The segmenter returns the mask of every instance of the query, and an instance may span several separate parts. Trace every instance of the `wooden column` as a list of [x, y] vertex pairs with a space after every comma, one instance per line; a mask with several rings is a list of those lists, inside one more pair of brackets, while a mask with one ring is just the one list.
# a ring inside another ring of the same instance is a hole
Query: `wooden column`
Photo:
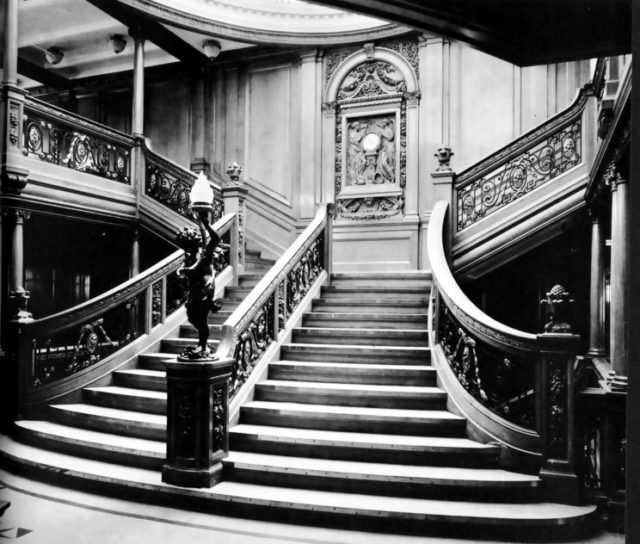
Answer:
[[591, 215], [592, 219], [591, 240], [591, 255], [590, 298], [590, 340], [588, 354], [592, 356], [601, 356], [605, 355], [606, 351], [604, 344], [605, 339], [604, 330], [605, 323], [604, 316], [604, 299], [603, 295], [604, 279], [604, 246], [602, 236], [602, 228], [601, 219], [597, 212], [593, 211]]
[[627, 376], [628, 362], [628, 310], [629, 266], [629, 228], [628, 205], [628, 182], [621, 177], [619, 172], [615, 171], [610, 178], [610, 184], [612, 192], [611, 237], [611, 289], [610, 312], [610, 354], [613, 367], [617, 376]]
[[132, 28], [130, 34], [134, 40], [134, 57], [133, 80], [132, 115], [132, 135], [142, 137], [144, 133], [144, 39], [138, 29]]
[[17, 86], [17, 69], [18, 47], [18, 0], [5, 0], [5, 15], [4, 38], [4, 44], [3, 83]]
[[134, 228], [133, 231], [131, 247], [130, 277], [131, 278], [137, 276], [140, 272], [140, 253], [139, 242], [140, 234], [138, 228]]
[[246, 198], [248, 191], [244, 183], [239, 179], [243, 168], [236, 163], [234, 163], [226, 169], [231, 180], [222, 184], [222, 194], [224, 201], [224, 213], [235, 213], [237, 216], [237, 242], [234, 247], [233, 240], [230, 251], [237, 247], [237, 253], [230, 255], [230, 261], [237, 254], [237, 265], [234, 269], [234, 276], [236, 279], [238, 274], [244, 272], [245, 256], [245, 243], [244, 228], [246, 217]]
[[9, 284], [10, 318], [15, 319], [31, 319], [31, 314], [25, 309], [29, 298], [29, 292], [24, 289], [24, 236], [23, 231], [24, 221], [30, 217], [30, 212], [24, 210], [16, 209], [13, 212], [14, 221], [11, 239], [11, 258]]

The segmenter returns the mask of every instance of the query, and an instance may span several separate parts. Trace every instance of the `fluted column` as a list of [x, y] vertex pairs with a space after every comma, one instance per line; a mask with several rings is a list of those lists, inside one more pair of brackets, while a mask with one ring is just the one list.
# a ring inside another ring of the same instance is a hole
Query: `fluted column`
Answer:
[[617, 376], [627, 376], [628, 362], [628, 315], [627, 302], [629, 283], [629, 228], [628, 205], [628, 183], [613, 167], [609, 180], [612, 192], [611, 235], [611, 289], [610, 312], [610, 354], [613, 367]]
[[604, 300], [603, 296], [604, 276], [604, 251], [602, 233], [602, 223], [598, 213], [594, 211], [591, 214], [592, 221], [591, 236], [591, 241], [590, 312], [590, 341], [588, 354], [592, 356], [603, 356], [606, 352], [604, 341], [605, 341], [604, 328], [605, 323], [604, 316]]

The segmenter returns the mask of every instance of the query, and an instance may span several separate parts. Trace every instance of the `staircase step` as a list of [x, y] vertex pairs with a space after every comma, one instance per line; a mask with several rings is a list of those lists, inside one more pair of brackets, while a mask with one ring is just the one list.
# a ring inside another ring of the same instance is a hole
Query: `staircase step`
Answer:
[[326, 362], [362, 363], [375, 364], [428, 365], [430, 361], [430, 349], [420, 347], [357, 346], [306, 344], [283, 344], [280, 357], [284, 360]]
[[369, 433], [403, 434], [429, 434], [433, 436], [465, 436], [466, 419], [455, 415], [445, 410], [409, 410], [310, 404], [279, 402], [254, 401], [241, 406], [241, 422], [247, 424]]
[[240, 286], [250, 285], [253, 286], [257, 284], [261, 280], [264, 275], [260, 273], [243, 273], [238, 276], [238, 282]]
[[459, 438], [348, 432], [260, 425], [239, 424], [229, 430], [231, 450], [237, 450], [279, 455], [352, 460], [384, 463], [495, 468], [500, 450], [498, 446], [484, 445], [465, 438]]
[[111, 433], [124, 436], [135, 437], [164, 442], [166, 441], [166, 415], [152, 414], [136, 411], [131, 411], [88, 404], [64, 404], [50, 406], [49, 411], [54, 421], [60, 424], [98, 431], [103, 431], [107, 428]]
[[[211, 326], [212, 324], [219, 325], [224, 323], [232, 313], [233, 310], [226, 308], [228, 309], [223, 309], [217, 312], [218, 313], [209, 314], [208, 318], [208, 322]], [[225, 307], [224, 298], [221, 306]]]
[[[187, 323], [180, 326], [180, 334], [179, 332], [181, 338], [198, 338], [198, 332], [191, 324]], [[222, 328], [222, 324], [213, 324], [209, 323], [210, 341], [219, 340]]]
[[397, 274], [387, 274], [364, 273], [356, 275], [338, 274], [331, 275], [331, 285], [338, 287], [365, 287], [369, 286], [376, 287], [387, 287], [392, 288], [401, 287], [419, 287], [428, 291], [431, 286], [431, 276], [420, 273], [413, 275], [406, 276]]
[[157, 353], [143, 353], [138, 356], [138, 368], [160, 371], [165, 371], [167, 362], [175, 362], [177, 359], [177, 354], [159, 352]]
[[401, 293], [378, 291], [369, 291], [365, 289], [358, 292], [351, 290], [323, 292], [321, 300], [328, 304], [334, 304], [338, 303], [349, 304], [356, 302], [372, 305], [382, 305], [386, 303], [398, 303], [398, 302], [410, 304], [416, 306], [420, 305], [427, 306], [429, 301], [428, 296], [428, 291], [423, 291], [420, 293]]
[[166, 391], [166, 372], [163, 370], [139, 369], [130, 369], [126, 370], [121, 370], [113, 372], [114, 384], [120, 387], [158, 391]]
[[[183, 352], [186, 347], [198, 344], [193, 339], [189, 338], [164, 338], [161, 343], [161, 352], [179, 354]], [[219, 340], [209, 340], [208, 343], [209, 349], [213, 352], [215, 352], [219, 343]]]
[[406, 329], [423, 329], [427, 327], [428, 313], [402, 314], [391, 315], [384, 313], [350, 313], [328, 312], [309, 312], [304, 314], [303, 319], [303, 327], [365, 328]]
[[244, 300], [245, 297], [252, 291], [253, 287], [249, 286], [235, 286], [233, 287], [227, 287], [225, 290], [225, 298], [234, 299], [240, 299]]
[[134, 466], [159, 469], [164, 463], [166, 455], [166, 447], [164, 442], [124, 436], [63, 425], [46, 421], [32, 420], [15, 421], [15, 428], [20, 439], [29, 444], [67, 454], [87, 457]]
[[87, 402], [103, 406], [128, 410], [146, 412], [156, 414], [166, 414], [167, 396], [165, 392], [138, 389], [114, 386], [106, 386], [102, 387], [88, 387], [83, 389], [83, 400]]
[[314, 300], [312, 304], [312, 312], [360, 313], [385, 313], [389, 315], [414, 313], [421, 312], [426, 312], [429, 302], [425, 299], [399, 300], [370, 300], [364, 301], [360, 298], [350, 297], [330, 300], [322, 299]]
[[[152, 496], [154, 501], [166, 504], [180, 504], [187, 508], [215, 512], [220, 515], [232, 515], [244, 518], [297, 523], [313, 523], [326, 528], [377, 530], [392, 534], [407, 533], [445, 537], [466, 537], [475, 543], [478, 537], [517, 540], [530, 539], [554, 541], [583, 538], [597, 518], [597, 506], [572, 506], [550, 503], [518, 504], [501, 498], [499, 502], [482, 503], [414, 498], [386, 497], [380, 494], [345, 493], [225, 481], [212, 488], [186, 489], [161, 483], [160, 471], [123, 466], [117, 467], [110, 463], [75, 457], [58, 452], [46, 451], [15, 441], [3, 435], [0, 439], [0, 452], [3, 462], [60, 485], [83, 489], [91, 488], [99, 492], [141, 502]], [[252, 461], [243, 458], [237, 462], [246, 465]], [[319, 461], [318, 470], [322, 470], [327, 466]], [[394, 536], [389, 536], [391, 542], [398, 539]]]
[[322, 295], [333, 295], [342, 294], [346, 296], [358, 297], [372, 295], [376, 297], [386, 296], [391, 297], [399, 297], [404, 295], [416, 297], [421, 297], [425, 298], [429, 296], [430, 292], [430, 287], [426, 286], [403, 286], [397, 287], [384, 284], [378, 285], [364, 285], [360, 286], [342, 285], [322, 286]]
[[436, 384], [437, 374], [435, 368], [428, 366], [404, 365], [386, 365], [359, 363], [340, 363], [318, 362], [288, 361], [277, 361], [269, 364], [269, 378], [276, 380], [333, 382], [371, 384], [420, 385], [424, 386]]
[[338, 328], [300, 327], [293, 330], [292, 342], [296, 343], [319, 344], [336, 344], [378, 346], [413, 346], [428, 347], [428, 335], [427, 330], [397, 329]]
[[267, 380], [256, 384], [255, 395], [256, 400], [287, 402], [297, 402], [313, 404], [332, 404], [342, 406], [364, 406], [382, 408], [425, 409], [444, 409], [446, 405], [447, 393], [441, 389], [434, 387], [331, 383], [291, 381], [279, 380]]
[[483, 501], [529, 501], [540, 500], [542, 481], [536, 476], [494, 469], [405, 465], [274, 455], [236, 451], [232, 451], [223, 462], [229, 480], [266, 485], [355, 493], [365, 493], [380, 496], [403, 496], [452, 500]]

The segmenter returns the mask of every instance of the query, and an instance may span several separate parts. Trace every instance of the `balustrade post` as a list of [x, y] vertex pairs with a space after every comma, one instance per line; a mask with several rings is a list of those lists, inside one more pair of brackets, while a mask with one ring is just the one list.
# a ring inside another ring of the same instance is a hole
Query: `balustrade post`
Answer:
[[576, 354], [580, 348], [580, 336], [571, 334], [559, 333], [546, 333], [537, 335], [539, 350], [536, 379], [536, 396], [537, 428], [542, 438], [543, 464], [539, 474], [545, 483], [545, 491], [549, 500], [558, 501], [569, 504], [578, 504], [580, 500], [580, 487], [575, 466], [575, 384], [574, 365]]
[[244, 229], [246, 214], [246, 197], [249, 191], [244, 184], [239, 178], [243, 168], [236, 163], [232, 163], [227, 169], [230, 180], [224, 180], [222, 187], [222, 193], [224, 201], [224, 213], [235, 213], [237, 218], [237, 239], [236, 244], [232, 246], [236, 254], [237, 260], [237, 266], [233, 268], [239, 273], [244, 272], [245, 260], [245, 242]]
[[449, 219], [446, 225], [446, 233], [444, 233], [445, 249], [448, 258], [449, 258], [452, 238], [455, 231], [456, 219], [456, 210], [457, 210], [454, 187], [455, 174], [450, 165], [451, 158], [454, 154], [450, 147], [443, 144], [435, 154], [439, 165], [434, 172], [431, 173], [432, 183], [432, 198], [435, 203], [441, 200], [447, 201], [450, 204], [449, 209]]
[[327, 203], [327, 212], [325, 229], [324, 233], [323, 264], [329, 278], [331, 277], [333, 266], [333, 224], [335, 217], [336, 208], [334, 203]]
[[162, 482], [183, 487], [211, 487], [223, 479], [223, 467], [221, 462], [228, 454], [228, 429], [229, 425], [228, 402], [228, 383], [234, 359], [229, 358], [211, 362], [167, 362], [167, 458], [162, 470]]

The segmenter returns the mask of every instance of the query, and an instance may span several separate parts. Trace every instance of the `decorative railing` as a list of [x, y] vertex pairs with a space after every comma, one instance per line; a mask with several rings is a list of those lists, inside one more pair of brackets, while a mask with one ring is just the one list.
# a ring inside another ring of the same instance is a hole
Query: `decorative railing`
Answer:
[[331, 229], [330, 205], [323, 205], [312, 222], [224, 323], [219, 347], [216, 354], [221, 359], [232, 357], [235, 361], [232, 370], [229, 393], [232, 398], [251, 374], [254, 368], [270, 344], [277, 340], [279, 332], [285, 328], [286, 323], [323, 270], [327, 270], [329, 261], [327, 255]]
[[456, 176], [453, 199], [455, 210], [454, 218], [457, 232], [464, 229], [526, 195], [535, 189], [553, 180], [574, 167], [582, 163], [584, 158], [583, 125], [583, 113], [589, 97], [594, 94], [590, 86], [585, 86], [571, 106], [533, 130], [514, 140], [510, 144], [476, 164]]
[[[139, 275], [103, 294], [71, 309], [40, 319], [13, 324], [17, 327], [20, 394], [21, 399], [28, 402], [30, 394], [44, 387], [76, 375], [80, 372], [96, 365], [163, 322], [186, 302], [187, 286], [175, 273], [183, 263], [184, 252], [179, 250]], [[217, 264], [221, 270], [231, 264], [229, 247], [237, 227], [236, 214], [228, 214], [213, 225], [223, 241], [225, 249]]]
[[132, 178], [131, 151], [134, 145], [134, 139], [130, 136], [28, 96], [24, 100], [24, 114], [22, 118], [22, 127], [23, 141], [21, 145], [23, 155], [39, 159], [45, 162], [70, 168], [80, 172], [93, 174], [106, 179], [129, 184]]
[[[196, 174], [161, 156], [154, 153], [145, 147], [144, 153], [145, 157], [145, 194], [183, 216], [192, 219], [189, 200], [189, 193], [197, 176]], [[213, 220], [217, 221], [223, 215], [224, 205], [220, 187], [213, 183], [214, 197]]]
[[609, 521], [609, 530], [617, 532], [624, 516], [625, 470], [627, 436], [626, 431], [626, 408], [627, 394], [623, 391], [617, 391], [611, 388], [606, 376], [600, 375], [593, 362], [586, 360], [578, 367], [583, 376], [578, 385], [579, 390], [576, 395], [576, 448], [577, 470], [585, 496], [595, 501], [606, 503]]
[[545, 460], [552, 459], [559, 471], [572, 470], [574, 455], [573, 448], [574, 372], [573, 367], [580, 339], [576, 334], [559, 333], [530, 334], [504, 325], [484, 313], [470, 301], [458, 285], [450, 270], [444, 243], [448, 206], [447, 201], [439, 201], [432, 212], [427, 238], [427, 246], [433, 277], [431, 317], [432, 349], [440, 349], [449, 369], [448, 373], [454, 376], [470, 404], [483, 407], [491, 420], [508, 432], [520, 429], [523, 434], [538, 434], [542, 439], [542, 455]]

